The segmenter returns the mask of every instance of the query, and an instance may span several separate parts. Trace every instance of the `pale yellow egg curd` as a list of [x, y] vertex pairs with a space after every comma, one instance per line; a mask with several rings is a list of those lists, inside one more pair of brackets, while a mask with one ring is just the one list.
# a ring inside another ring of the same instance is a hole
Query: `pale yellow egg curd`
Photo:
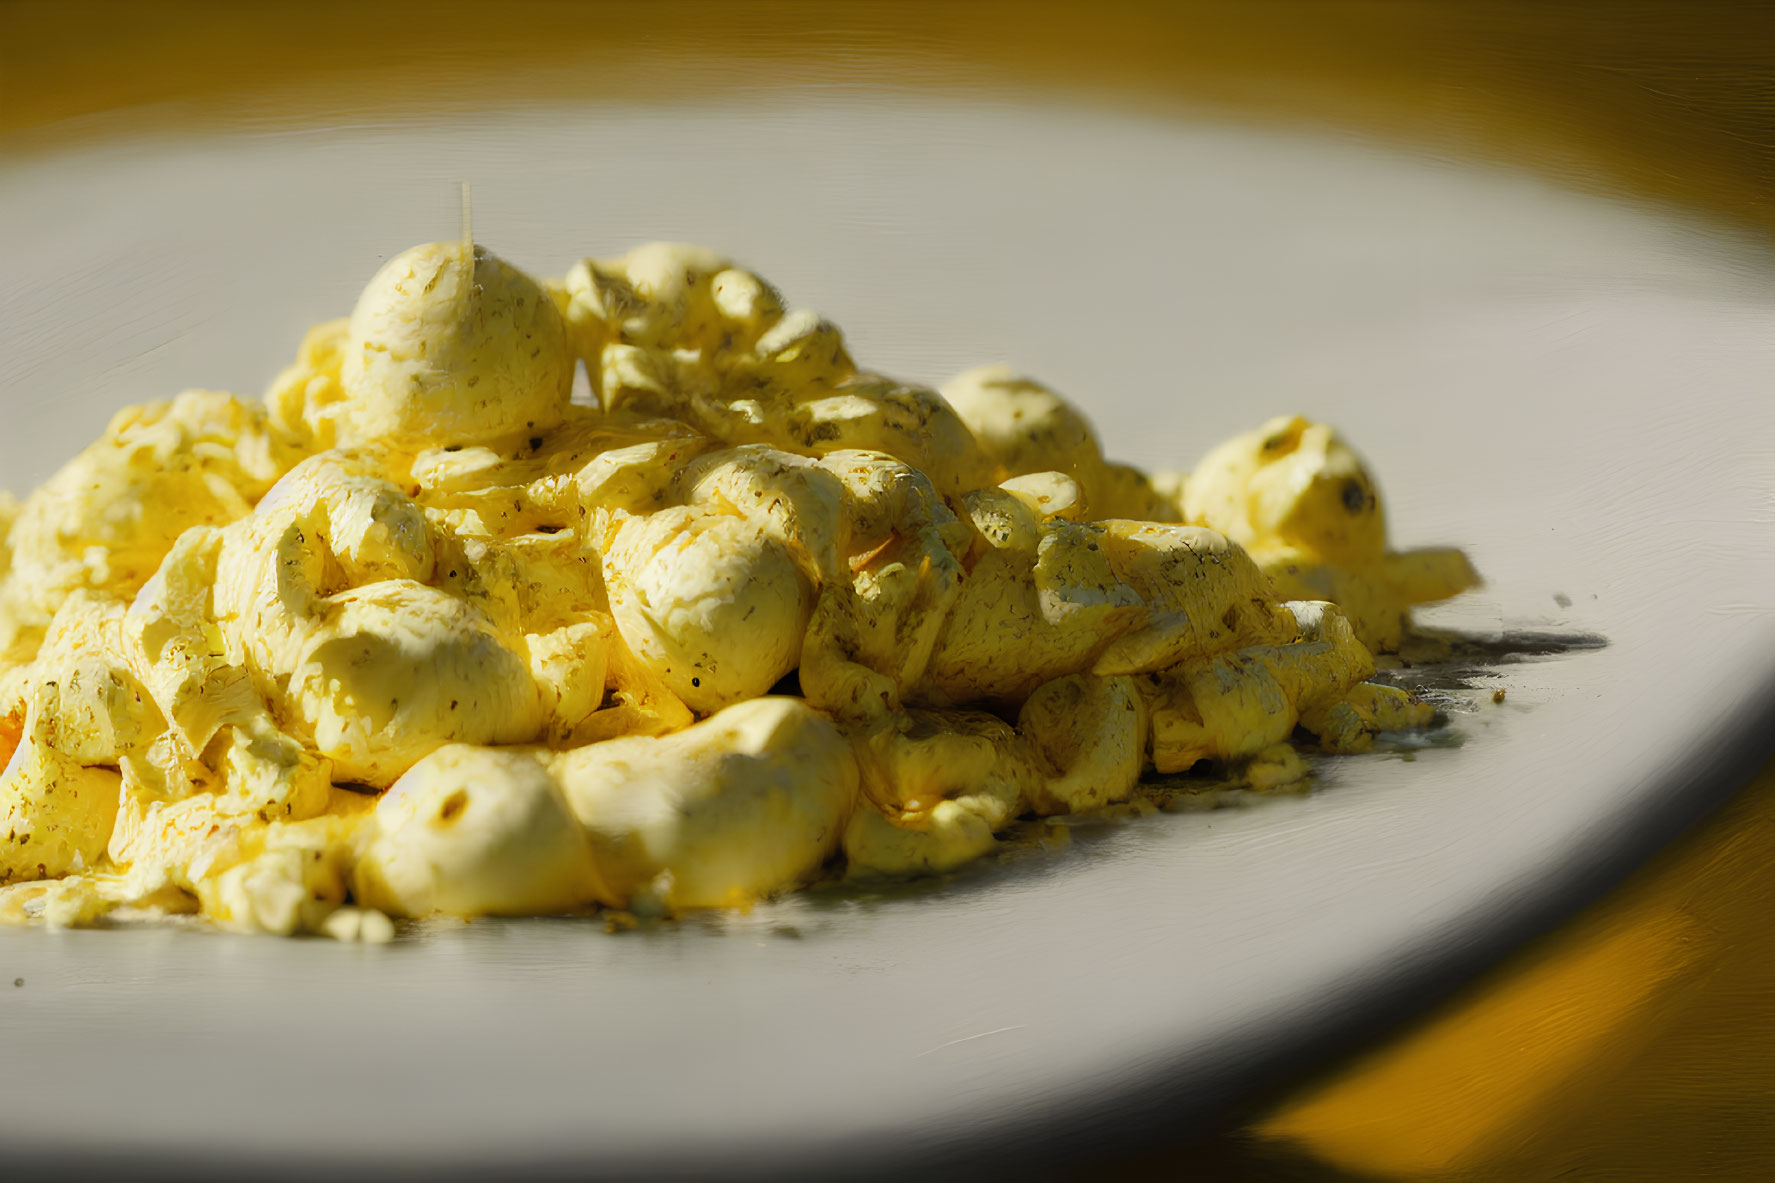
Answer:
[[[1245, 784], [1283, 785], [1307, 774], [1300, 744], [1337, 754], [1366, 751], [1377, 733], [1430, 726], [1432, 707], [1370, 677], [1406, 634], [1412, 605], [1454, 595], [1477, 581], [1459, 551], [1391, 551], [1374, 479], [1328, 426], [1282, 417], [1211, 451], [1192, 475], [1148, 474], [1106, 459], [1087, 417], [1054, 390], [999, 365], [971, 370], [936, 391], [859, 368], [836, 327], [713, 250], [655, 242], [539, 282], [476, 244], [421, 245], [396, 256], [369, 281], [350, 316], [314, 327], [261, 401], [201, 390], [119, 412], [101, 437], [27, 498], [0, 507], [0, 919], [57, 926], [195, 915], [232, 929], [387, 940], [396, 916], [587, 913], [669, 915], [686, 909], [740, 907], [820, 878], [942, 873], [991, 852], [1018, 819], [1084, 813], [1129, 801], [1145, 775], [1209, 766]], [[594, 400], [570, 399], [583, 364]]]

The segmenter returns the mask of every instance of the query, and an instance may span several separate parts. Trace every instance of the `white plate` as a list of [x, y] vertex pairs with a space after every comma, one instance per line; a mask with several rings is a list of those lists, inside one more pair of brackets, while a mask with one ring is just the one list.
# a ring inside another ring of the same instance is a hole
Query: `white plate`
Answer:
[[1483, 631], [1535, 627], [1606, 635], [1607, 648], [1503, 668], [1506, 705], [1458, 717], [1462, 746], [1333, 764], [1312, 796], [1108, 827], [1069, 849], [886, 900], [789, 899], [736, 919], [612, 937], [594, 923], [527, 922], [432, 928], [386, 949], [164, 931], [0, 932], [0, 1147], [64, 1167], [124, 1154], [302, 1172], [318, 1164], [827, 1170], [1122, 1147], [1173, 1136], [1358, 1030], [1401, 1014], [1577, 899], [1730, 787], [1729, 776], [1766, 748], [1775, 637], [1775, 270], [1764, 250], [1719, 231], [1499, 171], [1394, 155], [1363, 143], [1073, 111], [833, 96], [774, 107], [544, 110], [449, 126], [404, 124], [194, 141], [139, 141], [8, 161], [0, 180], [1, 482], [23, 492], [98, 431], [110, 409], [194, 385], [258, 391], [313, 321], [342, 313], [382, 258], [414, 242], [456, 234], [456, 182], [472, 181], [480, 240], [543, 274], [657, 236], [718, 244], [840, 322], [867, 365], [930, 382], [979, 361], [1010, 359], [1087, 403], [1112, 454], [1144, 464], [1185, 467], [1215, 440], [1294, 409], [1339, 423], [1380, 473], [1399, 544], [1464, 544], [1490, 583], [1436, 619]]

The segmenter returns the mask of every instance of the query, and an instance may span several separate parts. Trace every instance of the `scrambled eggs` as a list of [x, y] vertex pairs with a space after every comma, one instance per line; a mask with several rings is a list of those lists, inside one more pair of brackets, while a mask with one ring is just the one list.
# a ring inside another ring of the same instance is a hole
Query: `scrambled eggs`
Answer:
[[[1188, 476], [1153, 476], [1105, 459], [1089, 421], [1055, 391], [997, 366], [963, 374], [939, 392], [858, 369], [838, 329], [710, 250], [654, 243], [542, 284], [475, 245], [417, 246], [382, 267], [347, 318], [315, 327], [261, 402], [200, 390], [117, 414], [102, 436], [23, 502], [0, 500], [0, 918], [63, 925], [191, 913], [235, 929], [387, 940], [392, 916], [556, 913], [601, 907], [647, 913], [737, 905], [799, 885], [840, 858], [854, 876], [940, 872], [982, 855], [1018, 817], [1077, 813], [1128, 800], [1144, 771], [1181, 772], [1206, 759], [1266, 785], [1302, 776], [1297, 735], [1336, 753], [1364, 751], [1378, 731], [1426, 726], [1430, 708], [1367, 677], [1403, 636], [1411, 604], [1452, 596], [1477, 580], [1458, 551], [1390, 552], [1374, 481], [1328, 426], [1285, 417], [1218, 447]], [[596, 403], [570, 399], [582, 363]]]

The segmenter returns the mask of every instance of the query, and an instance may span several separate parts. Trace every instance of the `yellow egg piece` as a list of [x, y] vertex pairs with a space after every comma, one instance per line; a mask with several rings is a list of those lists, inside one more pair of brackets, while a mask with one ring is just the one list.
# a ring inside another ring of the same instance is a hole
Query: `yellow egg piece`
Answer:
[[575, 360], [559, 310], [538, 282], [481, 247], [466, 250], [461, 243], [431, 243], [408, 249], [390, 260], [367, 284], [350, 318], [341, 371], [345, 403], [338, 417], [338, 442], [346, 446], [375, 444], [410, 448], [545, 431], [559, 423], [571, 395]]
[[[540, 282], [472, 243], [431, 243], [397, 254], [367, 283], [350, 315], [313, 327], [259, 404], [204, 390], [120, 412], [97, 441], [21, 502], [0, 496], [0, 921], [60, 926], [196, 916], [225, 929], [386, 944], [404, 917], [582, 913], [603, 908], [613, 929], [698, 908], [738, 908], [821, 879], [941, 874], [993, 853], [1022, 821], [1098, 811], [1151, 812], [1141, 779], [1198, 765], [1256, 789], [1284, 788], [1312, 774], [1306, 747], [1355, 754], [1387, 732], [1430, 726], [1434, 711], [1405, 692], [1372, 682], [1375, 648], [1401, 643], [1413, 604], [1457, 594], [1477, 577], [1459, 550], [1392, 551], [1370, 473], [1330, 426], [1284, 417], [1212, 450], [1193, 474], [1151, 473], [1106, 459], [1086, 413], [1054, 389], [1001, 365], [971, 370], [937, 390], [859, 367], [840, 328], [716, 250], [653, 242]], [[583, 363], [594, 399], [570, 402]], [[1053, 851], [1070, 821], [1042, 823]]]

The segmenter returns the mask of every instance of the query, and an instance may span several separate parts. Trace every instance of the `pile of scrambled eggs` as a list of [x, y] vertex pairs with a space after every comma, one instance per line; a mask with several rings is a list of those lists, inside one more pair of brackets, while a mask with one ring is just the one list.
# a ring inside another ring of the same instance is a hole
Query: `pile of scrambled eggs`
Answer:
[[[422, 245], [394, 258], [369, 282], [350, 317], [314, 327], [261, 402], [203, 390], [119, 412], [102, 436], [23, 502], [0, 500], [0, 919], [61, 925], [196, 914], [233, 929], [387, 940], [392, 917], [723, 908], [795, 887], [840, 858], [856, 876], [937, 873], [983, 855], [1016, 818], [1085, 812], [1128, 799], [1141, 775], [1213, 762], [1260, 785], [1300, 778], [1297, 734], [1332, 752], [1362, 752], [1378, 731], [1427, 726], [1430, 708], [1370, 678], [1376, 653], [1398, 646], [1412, 605], [1453, 595], [1477, 580], [1458, 551], [1391, 552], [1373, 480], [1327, 426], [1283, 417], [1214, 449], [1191, 476], [1150, 476], [1105, 459], [1088, 420], [1055, 391], [997, 366], [964, 373], [939, 392], [858, 368], [837, 328], [711, 250], [654, 243], [541, 283], [474, 244]], [[570, 398], [582, 362], [596, 402]]]

